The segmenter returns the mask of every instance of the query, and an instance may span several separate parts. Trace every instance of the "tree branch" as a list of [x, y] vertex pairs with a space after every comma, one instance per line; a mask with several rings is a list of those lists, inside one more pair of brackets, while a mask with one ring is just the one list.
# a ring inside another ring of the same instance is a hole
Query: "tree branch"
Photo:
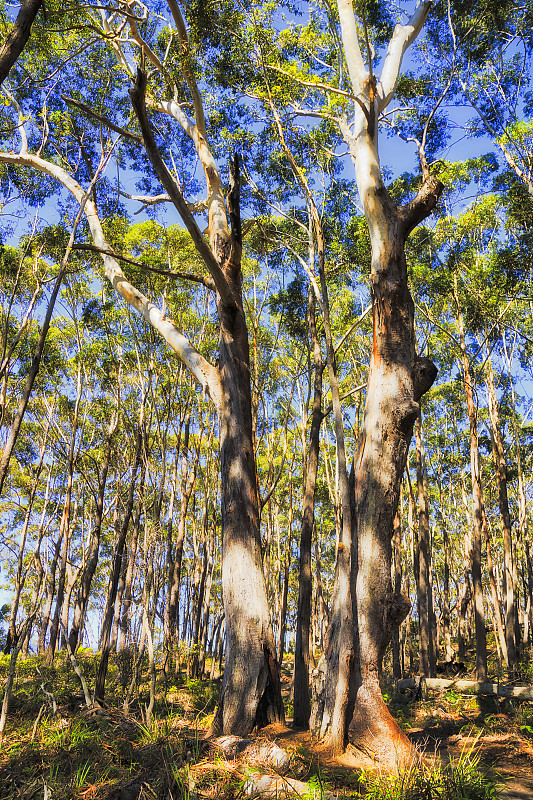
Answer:
[[381, 74], [381, 78], [378, 84], [379, 110], [381, 111], [386, 107], [393, 97], [404, 53], [417, 37], [423, 25], [433, 1], [427, 0], [419, 5], [406, 25], [397, 25], [390, 41]]
[[144, 270], [170, 278], [181, 279], [198, 283], [215, 292], [215, 286], [211, 276], [199, 276], [186, 272], [167, 270], [160, 268], [154, 267], [143, 262], [137, 261], [116, 253], [110, 248], [106, 250], [87, 243], [75, 243], [71, 249], [94, 252], [100, 254], [108, 254], [119, 260], [137, 267]]
[[17, 17], [14, 24], [5, 41], [0, 51], [0, 85], [2, 84], [11, 69], [19, 57], [30, 36], [31, 28], [37, 14], [42, 4], [42, 0], [22, 0], [21, 6]]
[[115, 123], [106, 116], [95, 112], [92, 108], [81, 102], [62, 94], [61, 97], [67, 104], [75, 107], [82, 111], [86, 115], [96, 120], [112, 130], [121, 135], [131, 139], [139, 144], [143, 143], [142, 137], [136, 134], [133, 134]]
[[[178, 355], [195, 379], [210, 396], [219, 411], [222, 403], [222, 390], [219, 370], [213, 366], [196, 350], [171, 319], [165, 316], [161, 310], [127, 280], [118, 262], [107, 242], [93, 201], [90, 199], [85, 202], [85, 213], [93, 240], [101, 252], [106, 276], [118, 294], [140, 314], [144, 317]], [[83, 189], [65, 169], [34, 154], [17, 154], [0, 152], [0, 162], [29, 167], [48, 175], [60, 183], [81, 203], [85, 194]]]
[[434, 209], [443, 190], [444, 186], [438, 179], [433, 176], [428, 176], [423, 183], [415, 198], [409, 203], [403, 206], [398, 209], [398, 217], [405, 240], [411, 231], [427, 217]]
[[357, 30], [357, 25], [354, 12], [352, 0], [337, 0], [343, 43], [348, 70], [354, 94], [356, 95], [361, 91], [363, 83], [368, 74], [361, 54]]
[[212, 277], [219, 295], [226, 306], [237, 308], [236, 301], [222, 269], [204, 238], [193, 216], [183, 195], [175, 183], [159, 152], [150, 126], [145, 105], [146, 75], [142, 70], [138, 69], [136, 82], [134, 88], [129, 90], [133, 107], [138, 118], [147, 154], [159, 179], [179, 213], [192, 238], [196, 248]]
[[197, 129], [205, 140], [207, 137], [206, 132], [205, 117], [201, 98], [194, 74], [188, 62], [190, 58], [189, 43], [185, 25], [176, 0], [167, 0], [171, 12], [177, 29], [180, 41], [182, 53], [182, 59], [181, 68], [188, 85], [193, 101], [195, 112]]

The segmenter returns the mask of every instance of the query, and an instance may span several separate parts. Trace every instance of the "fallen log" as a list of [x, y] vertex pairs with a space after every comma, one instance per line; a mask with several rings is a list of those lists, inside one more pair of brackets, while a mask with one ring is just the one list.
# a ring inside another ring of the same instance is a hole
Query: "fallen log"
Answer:
[[261, 798], [261, 800], [278, 800], [292, 798], [310, 798], [310, 800], [338, 800], [338, 793], [327, 792], [320, 786], [315, 787], [298, 780], [284, 777], [253, 773], [247, 777], [242, 789], [244, 796]]
[[533, 701], [533, 687], [529, 686], [522, 687], [490, 682], [478, 682], [473, 680], [457, 679], [429, 678], [420, 677], [404, 679], [397, 681], [396, 686], [398, 690], [407, 689], [419, 690], [423, 696], [425, 690], [442, 691], [453, 689], [461, 693], [480, 695], [495, 696], [518, 699], [528, 701]]

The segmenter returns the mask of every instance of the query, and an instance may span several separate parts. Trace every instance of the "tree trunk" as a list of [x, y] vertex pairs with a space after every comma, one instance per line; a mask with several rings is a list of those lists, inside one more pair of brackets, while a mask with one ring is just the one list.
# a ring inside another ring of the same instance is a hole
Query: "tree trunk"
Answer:
[[393, 633], [411, 608], [407, 597], [394, 593], [391, 583], [391, 542], [401, 483], [414, 423], [420, 411], [419, 400], [436, 378], [436, 369], [430, 360], [415, 356], [414, 305], [408, 289], [405, 244], [408, 233], [432, 211], [442, 190], [442, 184], [427, 175], [417, 198], [405, 208], [398, 209], [391, 200], [381, 177], [376, 142], [378, 104], [371, 80], [365, 90], [370, 116], [357, 113], [355, 131], [343, 123], [343, 134], [355, 162], [357, 182], [370, 232], [372, 247], [371, 293], [373, 314], [373, 343], [365, 410], [355, 468], [354, 530], [351, 554], [351, 580], [356, 592], [355, 658], [351, 672], [351, 695], [355, 702], [348, 732], [349, 741], [360, 749], [370, 751], [388, 766], [395, 767], [412, 759], [412, 745], [388, 712], [381, 693], [380, 678], [383, 656]]
[[293, 687], [294, 691], [294, 726], [308, 727], [311, 710], [309, 675], [309, 657], [312, 587], [311, 555], [313, 530], [315, 522], [314, 513], [315, 493], [320, 447], [320, 429], [323, 417], [321, 409], [322, 395], [322, 377], [324, 367], [316, 330], [315, 294], [310, 286], [308, 304], [309, 328], [313, 350], [314, 374], [314, 388], [308, 458], [303, 500], [302, 521], [300, 540], [299, 586], [297, 620], [295, 646]]
[[129, 555], [124, 582], [122, 613], [120, 619], [120, 633], [119, 650], [123, 650], [127, 643], [130, 625], [132, 601], [132, 591], [135, 573], [136, 559], [138, 547], [142, 509], [142, 498], [144, 493], [145, 473], [145, 466], [144, 461], [141, 465], [141, 469], [139, 498], [137, 502], [137, 509], [134, 521], [129, 551]]
[[133, 509], [136, 479], [139, 466], [141, 462], [143, 446], [144, 409], [141, 407], [141, 418], [136, 438], [134, 459], [127, 503], [122, 524], [115, 545], [109, 580], [107, 599], [100, 639], [101, 643], [101, 656], [96, 677], [94, 694], [95, 700], [104, 701], [105, 685], [110, 649], [109, 639], [113, 620], [114, 603], [119, 581], [126, 537]]
[[477, 422], [477, 410], [474, 398], [472, 377], [468, 355], [465, 342], [464, 323], [459, 301], [457, 286], [457, 275], [454, 273], [454, 297], [456, 308], [464, 383], [470, 430], [470, 444], [472, 491], [472, 529], [471, 566], [473, 590], [476, 643], [476, 672], [477, 680], [481, 682], [485, 681], [487, 677], [487, 655], [481, 559], [482, 555], [483, 521], [483, 500], [479, 462]]
[[42, 655], [45, 651], [45, 643], [47, 631], [50, 620], [50, 614], [55, 593], [56, 583], [56, 575], [57, 565], [61, 548], [62, 537], [60, 533], [55, 544], [52, 558], [49, 566], [46, 591], [46, 598], [39, 631], [38, 642], [38, 653]]
[[417, 580], [417, 588], [420, 638], [420, 675], [434, 677], [436, 676], [436, 665], [434, 657], [433, 636], [433, 628], [431, 618], [432, 603], [430, 603], [431, 586], [430, 579], [430, 539], [428, 497], [427, 488], [427, 474], [422, 440], [421, 421], [419, 416], [416, 425], [416, 460], [419, 515], [418, 516], [418, 572], [415, 576]]
[[99, 485], [96, 506], [95, 518], [84, 569], [81, 577], [77, 595], [72, 624], [69, 635], [69, 643], [71, 650], [75, 653], [83, 627], [89, 600], [92, 581], [97, 567], [102, 523], [103, 519], [105, 490], [112, 449], [112, 437], [114, 430], [114, 425], [108, 433], [103, 461], [98, 480]]
[[496, 580], [494, 574], [494, 565], [492, 555], [492, 550], [490, 532], [485, 515], [484, 516], [484, 527], [487, 551], [487, 566], [492, 598], [493, 612], [493, 616], [492, 620], [495, 634], [496, 643], [507, 668], [509, 670], [509, 664], [507, 646], [506, 632], [503, 624], [500, 604], [498, 594]]
[[15, 21], [4, 42], [0, 51], [0, 86], [19, 57], [30, 36], [32, 25], [39, 10], [43, 4], [42, 0], [22, 0], [19, 12]]
[[498, 498], [503, 537], [505, 588], [505, 631], [508, 669], [511, 673], [517, 671], [518, 663], [517, 643], [515, 637], [516, 599], [516, 577], [514, 567], [514, 557], [507, 487], [507, 468], [501, 431], [498, 405], [496, 397], [492, 364], [490, 354], [486, 356], [486, 380], [491, 428], [491, 435], [493, 454], [498, 490]]
[[225, 242], [223, 252], [217, 254], [237, 305], [233, 308], [218, 298], [218, 313], [220, 324], [219, 354], [222, 394], [219, 423], [222, 525], [222, 580], [226, 630], [225, 663], [221, 699], [214, 724], [226, 734], [247, 735], [255, 725], [284, 721], [280, 679], [269, 615], [269, 608], [263, 571], [259, 522], [259, 498], [253, 441], [249, 351], [248, 337], [242, 299], [241, 249], [242, 245], [239, 205], [239, 184], [238, 163], [236, 158], [232, 168], [232, 184], [229, 200], [232, 235], [231, 250]]
[[450, 598], [450, 547], [448, 527], [443, 512], [441, 516], [443, 531], [444, 566], [443, 577], [443, 596], [442, 617], [444, 641], [445, 658], [445, 662], [450, 664], [454, 659], [454, 651], [452, 646], [451, 631]]
[[[401, 594], [402, 575], [401, 554], [401, 516], [397, 510], [394, 521], [393, 544], [393, 570], [394, 576], [393, 586], [395, 594]], [[402, 678], [402, 669], [400, 657], [400, 633], [399, 628], [392, 634], [392, 649], [393, 675], [396, 680]]]
[[[24, 520], [23, 529], [20, 538], [17, 566], [15, 577], [14, 593], [10, 613], [8, 632], [4, 649], [4, 654], [9, 654], [12, 647], [16, 646], [18, 638], [16, 627], [16, 620], [20, 602], [21, 595], [24, 585], [26, 574], [23, 570], [24, 562], [24, 555], [29, 525], [42, 466], [47, 443], [48, 431], [42, 447], [39, 462], [36, 468], [32, 486], [28, 500], [28, 504]], [[45, 500], [41, 525], [45, 514], [48, 497], [50, 476], [49, 471], [46, 487]]]

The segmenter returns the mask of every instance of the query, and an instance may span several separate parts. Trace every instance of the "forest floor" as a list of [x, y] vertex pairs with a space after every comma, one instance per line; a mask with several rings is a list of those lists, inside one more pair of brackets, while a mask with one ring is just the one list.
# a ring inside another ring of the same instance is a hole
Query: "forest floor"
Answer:
[[[232, 750], [227, 741], [204, 739], [218, 699], [219, 680], [188, 680], [184, 673], [169, 679], [158, 673], [156, 701], [151, 720], [145, 718], [149, 687], [148, 669], [143, 672], [141, 686], [126, 716], [122, 711], [125, 677], [119, 663], [111, 665], [106, 690], [107, 707], [87, 709], [71, 664], [61, 654], [51, 668], [38, 656], [19, 662], [0, 759], [0, 800], [190, 800], [231, 800], [250, 794], [259, 773], [276, 776], [276, 770], [262, 763], [266, 745], [274, 742], [288, 755], [288, 771], [296, 796], [312, 798], [361, 798], [403, 800], [453, 797], [439, 785], [432, 793], [395, 791], [377, 775], [373, 763], [352, 751], [334, 760], [303, 731], [294, 730], [291, 725], [266, 728]], [[467, 776], [468, 790], [454, 796], [466, 800], [487, 800], [490, 796], [511, 800], [533, 799], [533, 704], [498, 699], [481, 701], [449, 692], [418, 702], [406, 694], [385, 694], [392, 713], [423, 753], [437, 764], [453, 761]], [[90, 687], [93, 681], [98, 659], [89, 651], [81, 651], [78, 657]], [[283, 686], [290, 714], [291, 663], [284, 665]], [[0, 658], [0, 686], [5, 682], [8, 657]], [[285, 782], [277, 775], [277, 797]]]

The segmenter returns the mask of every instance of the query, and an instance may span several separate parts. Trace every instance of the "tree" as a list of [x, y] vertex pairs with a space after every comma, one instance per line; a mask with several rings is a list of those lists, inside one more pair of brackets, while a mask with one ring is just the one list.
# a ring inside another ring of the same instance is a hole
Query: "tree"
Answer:
[[[204, 391], [208, 392], [219, 414], [222, 500], [223, 556], [222, 574], [226, 625], [226, 651], [224, 683], [216, 723], [225, 733], [246, 734], [255, 725], [284, 718], [276, 654], [270, 625], [259, 534], [259, 502], [253, 441], [248, 336], [242, 298], [242, 243], [239, 160], [235, 157], [230, 168], [230, 191], [226, 201], [220, 173], [208, 144], [205, 113], [191, 61], [193, 57], [180, 7], [171, 0], [170, 8], [179, 50], [176, 61], [181, 80], [186, 83], [196, 119], [190, 119], [175, 99], [168, 100], [160, 90], [167, 82], [163, 41], [154, 37], [153, 47], [141, 36], [136, 19], [128, 11], [127, 4], [118, 4], [117, 13], [127, 24], [127, 42], [119, 44], [121, 22], [102, 9], [89, 14], [92, 26], [100, 25], [103, 39], [116, 54], [119, 68], [128, 79], [136, 72], [129, 59], [136, 52], [155, 67], [163, 83], [151, 82], [150, 106], [174, 119], [188, 138], [203, 167], [206, 186], [210, 245], [205, 239], [180, 188], [160, 154], [146, 106], [147, 74], [139, 68], [130, 95], [141, 131], [147, 157], [169, 197], [177, 209], [208, 272], [208, 276], [192, 276], [214, 291], [219, 327], [219, 365], [214, 367], [194, 348], [165, 314], [127, 280], [106, 238], [93, 195], [93, 184], [86, 191], [65, 167], [51, 161], [45, 149], [33, 154], [25, 134], [24, 122], [20, 123], [22, 145], [19, 153], [1, 152], [0, 162], [45, 173], [71, 193], [85, 213], [95, 248], [102, 254], [106, 275], [118, 294], [156, 329], [178, 354]], [[102, 154], [95, 177], [108, 161], [119, 140], [117, 139]], [[171, 97], [179, 97], [181, 92], [172, 80]], [[111, 121], [111, 128], [125, 135], [125, 130]]]
[[[354, 162], [357, 184], [370, 234], [372, 251], [371, 286], [374, 332], [365, 411], [359, 448], [354, 465], [354, 523], [348, 539], [340, 541], [335, 595], [340, 603], [334, 610], [326, 647], [326, 671], [322, 715], [317, 729], [335, 749], [343, 748], [347, 738], [359, 747], [371, 750], [387, 764], [404, 763], [412, 757], [412, 747], [391, 717], [383, 701], [379, 684], [383, 655], [393, 633], [410, 608], [405, 598], [391, 590], [391, 541], [401, 479], [404, 472], [413, 425], [419, 411], [419, 400], [436, 378], [436, 368], [428, 359], [416, 357], [414, 334], [414, 308], [407, 284], [405, 242], [411, 230], [433, 210], [443, 185], [425, 169], [419, 193], [409, 204], [398, 209], [390, 198], [382, 178], [377, 147], [378, 119], [393, 97], [404, 52], [418, 34], [432, 4], [422, 3], [408, 24], [396, 26], [378, 80], [374, 72], [370, 45], [367, 50], [368, 66], [362, 58], [355, 14], [350, 0], [339, 0], [338, 8], [343, 48], [350, 79], [350, 97], [355, 98], [353, 129], [344, 115], [337, 120]], [[349, 591], [338, 592], [343, 584]]]

